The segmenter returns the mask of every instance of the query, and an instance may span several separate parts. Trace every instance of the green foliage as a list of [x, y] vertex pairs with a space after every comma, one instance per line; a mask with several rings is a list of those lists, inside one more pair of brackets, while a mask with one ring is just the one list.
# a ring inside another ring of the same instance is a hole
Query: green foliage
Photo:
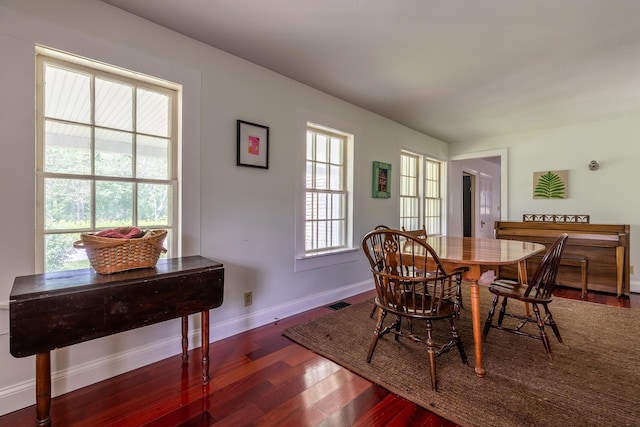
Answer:
[[64, 270], [69, 269], [65, 265], [75, 253], [75, 250], [73, 246], [74, 236], [67, 234], [62, 234], [58, 235], [48, 235], [45, 240], [46, 244], [45, 255], [45, 271], [49, 272], [52, 271]]
[[564, 198], [565, 192], [565, 185], [561, 178], [556, 174], [555, 174], [550, 171], [540, 177], [534, 191], [535, 198], [536, 197], [551, 199], [560, 199]]

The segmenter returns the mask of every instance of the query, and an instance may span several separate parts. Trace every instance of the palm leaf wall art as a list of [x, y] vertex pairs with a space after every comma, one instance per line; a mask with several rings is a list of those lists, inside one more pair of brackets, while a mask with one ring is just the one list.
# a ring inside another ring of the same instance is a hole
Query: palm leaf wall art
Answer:
[[560, 171], [534, 172], [534, 193], [532, 197], [540, 199], [563, 199], [567, 197], [567, 182], [568, 170], [563, 170]]

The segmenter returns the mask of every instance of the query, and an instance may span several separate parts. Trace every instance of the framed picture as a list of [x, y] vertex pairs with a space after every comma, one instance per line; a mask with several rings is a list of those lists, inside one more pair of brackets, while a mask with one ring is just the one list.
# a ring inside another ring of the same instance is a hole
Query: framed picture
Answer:
[[373, 198], [390, 198], [391, 173], [391, 169], [392, 165], [387, 163], [373, 161], [373, 167], [372, 194]]
[[533, 172], [533, 199], [566, 199], [568, 190], [568, 170], [558, 170], [554, 171], [549, 171]]
[[269, 127], [241, 120], [237, 120], [237, 166], [244, 166], [268, 169], [269, 149]]

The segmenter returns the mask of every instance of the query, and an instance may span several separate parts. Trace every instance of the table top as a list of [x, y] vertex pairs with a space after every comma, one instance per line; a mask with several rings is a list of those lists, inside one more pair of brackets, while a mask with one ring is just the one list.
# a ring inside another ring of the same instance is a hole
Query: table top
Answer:
[[154, 268], [144, 268], [105, 275], [97, 273], [91, 268], [16, 277], [10, 296], [10, 332], [9, 337], [11, 354], [16, 357], [24, 357], [157, 323], [217, 308], [224, 302], [224, 268], [222, 263], [198, 256], [176, 258], [161, 259]]
[[10, 295], [10, 301], [22, 300], [47, 297], [70, 292], [84, 290], [97, 286], [125, 286], [130, 283], [152, 279], [159, 276], [165, 277], [173, 275], [178, 275], [190, 271], [208, 269], [222, 268], [224, 266], [219, 262], [199, 256], [188, 256], [175, 258], [160, 259], [155, 267], [125, 271], [106, 275], [97, 273], [91, 268], [55, 272], [16, 277]]
[[481, 265], [495, 265], [514, 264], [546, 249], [544, 245], [535, 243], [511, 240], [465, 237], [435, 236], [429, 236], [426, 241], [436, 252], [441, 260], [454, 263]]

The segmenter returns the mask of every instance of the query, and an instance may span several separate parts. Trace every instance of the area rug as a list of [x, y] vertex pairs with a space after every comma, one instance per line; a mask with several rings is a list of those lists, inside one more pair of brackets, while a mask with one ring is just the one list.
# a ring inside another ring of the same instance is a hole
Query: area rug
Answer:
[[[464, 366], [455, 348], [437, 359], [438, 392], [431, 391], [425, 346], [406, 339], [395, 342], [392, 334], [386, 335], [379, 341], [370, 364], [365, 361], [376, 320], [368, 317], [372, 306], [371, 300], [349, 306], [319, 318], [286, 329], [283, 335], [377, 384], [461, 426], [495, 427], [534, 426], [640, 426], [640, 311], [558, 298], [551, 303], [550, 307], [559, 326], [564, 343], [559, 344], [549, 329], [554, 360], [549, 362], [541, 341], [508, 333], [492, 328], [483, 347], [483, 364], [487, 372], [483, 379], [474, 374], [474, 352], [469, 299], [465, 295], [462, 317], [457, 323], [470, 363]], [[485, 289], [481, 289], [482, 317], [484, 321], [492, 295]], [[436, 323], [435, 330], [446, 332], [449, 324], [445, 321]], [[421, 326], [414, 323], [414, 331]]]

